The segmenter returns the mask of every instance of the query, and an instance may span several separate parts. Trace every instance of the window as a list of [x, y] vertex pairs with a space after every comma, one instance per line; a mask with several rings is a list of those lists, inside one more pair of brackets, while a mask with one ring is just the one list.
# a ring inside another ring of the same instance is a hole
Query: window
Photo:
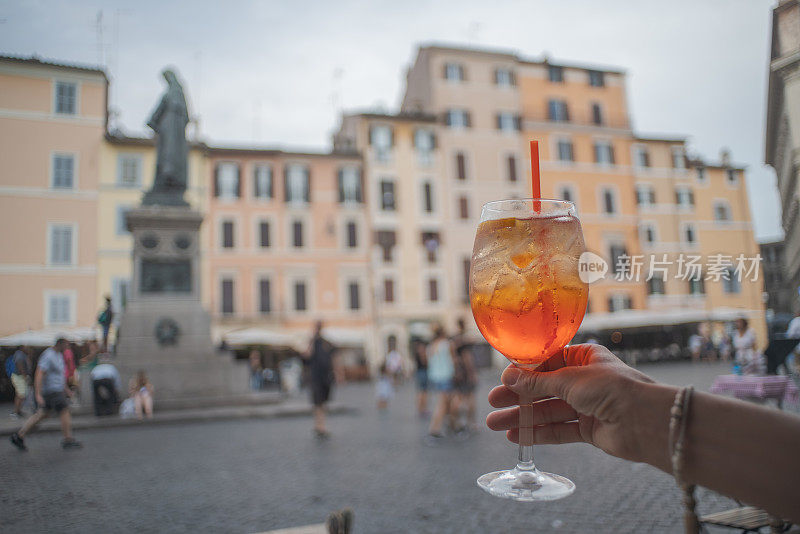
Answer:
[[736, 170], [734, 169], [726, 169], [726, 180], [728, 185], [735, 186], [738, 182], [738, 174]]
[[557, 143], [557, 152], [558, 160], [564, 162], [574, 162], [574, 149], [572, 141], [567, 139], [560, 139]]
[[271, 165], [262, 164], [254, 165], [254, 197], [261, 199], [272, 199], [274, 196], [273, 181], [273, 173]]
[[131, 206], [121, 205], [116, 205], [116, 217], [115, 234], [118, 236], [129, 235], [126, 222], [126, 216], [127, 212], [131, 210]]
[[47, 313], [47, 321], [48, 325], [68, 325], [73, 323], [72, 310], [73, 312], [73, 300], [72, 295], [60, 293], [48, 294], [46, 299]]
[[461, 64], [450, 62], [444, 64], [444, 78], [449, 81], [454, 82], [461, 82], [465, 80], [465, 73], [464, 68]]
[[72, 265], [74, 262], [74, 244], [73, 235], [74, 229], [73, 225], [65, 224], [53, 224], [49, 226], [50, 237], [49, 238], [49, 263], [53, 265]]
[[612, 215], [616, 214], [616, 200], [615, 195], [613, 190], [607, 188], [602, 190], [602, 212], [607, 215]]
[[599, 103], [592, 103], [591, 107], [592, 123], [596, 125], [602, 125], [603, 123], [602, 109]]
[[569, 115], [566, 101], [553, 99], [548, 101], [548, 120], [556, 122], [564, 122], [569, 121]]
[[56, 189], [74, 189], [74, 163], [75, 159], [73, 155], [67, 154], [57, 154], [52, 156], [52, 187]]
[[741, 289], [740, 281], [737, 277], [734, 269], [729, 267], [727, 270], [727, 276], [723, 276], [721, 280], [723, 284], [723, 291], [727, 294], [736, 294], [740, 293]]
[[356, 282], [351, 282], [348, 284], [349, 308], [351, 310], [360, 310], [360, 303], [359, 284]]
[[287, 164], [284, 169], [285, 195], [285, 202], [299, 204], [310, 202], [310, 172], [308, 166], [301, 164]]
[[229, 315], [234, 313], [234, 280], [230, 278], [223, 278], [221, 281], [221, 313], [225, 315]]
[[514, 72], [507, 68], [497, 68], [495, 71], [495, 77], [494, 75], [495, 84], [499, 87], [511, 87], [516, 85], [516, 81]]
[[664, 279], [658, 276], [654, 276], [654, 277], [647, 281], [647, 290], [649, 295], [665, 295], [665, 284]]
[[685, 154], [682, 146], [673, 146], [671, 150], [672, 156], [672, 165], [674, 169], [685, 169]]
[[293, 247], [298, 248], [302, 248], [304, 245], [303, 224], [302, 221], [295, 220], [292, 224], [292, 239]]
[[563, 186], [559, 188], [558, 197], [563, 200], [570, 202], [574, 202], [574, 195], [571, 187], [567, 186]]
[[466, 161], [466, 155], [462, 152], [457, 152], [455, 157], [456, 161], [456, 175], [457, 179], [462, 180], [466, 180], [467, 176]]
[[680, 208], [689, 209], [694, 207], [694, 197], [693, 192], [691, 189], [684, 187], [676, 188], [676, 203]]
[[395, 185], [393, 181], [387, 180], [382, 180], [380, 183], [380, 203], [382, 211], [393, 211], [396, 209], [395, 194]]
[[259, 312], [266, 315], [272, 311], [271, 300], [271, 280], [268, 278], [261, 278], [259, 281]]
[[390, 278], [385, 278], [383, 281], [383, 301], [387, 303], [393, 303], [395, 299], [394, 294], [394, 280]]
[[653, 187], [648, 185], [643, 185], [641, 184], [636, 186], [636, 199], [637, 205], [644, 207], [651, 206], [656, 203], [655, 191]]
[[602, 87], [605, 85], [604, 76], [604, 72], [591, 70], [588, 73], [589, 81], [589, 85], [593, 87]]
[[73, 115], [77, 114], [77, 84], [70, 82], [55, 82], [55, 112], [58, 114], [64, 114]]
[[446, 112], [445, 121], [447, 126], [454, 129], [462, 129], [471, 127], [471, 117], [469, 111], [462, 109], [451, 109]]
[[432, 185], [430, 181], [425, 181], [422, 185], [423, 209], [426, 213], [432, 213], [434, 209], [433, 206], [433, 198]]
[[361, 169], [355, 166], [346, 166], [338, 170], [338, 197], [340, 203], [346, 203], [351, 204], [363, 202], [362, 191]]
[[439, 298], [439, 293], [438, 280], [434, 278], [430, 278], [428, 281], [428, 298], [430, 302], [438, 302]]
[[694, 225], [690, 224], [685, 224], [684, 231], [683, 235], [685, 243], [690, 244], [696, 244], [696, 231]]
[[351, 221], [346, 224], [347, 246], [349, 248], [357, 248], [358, 244], [357, 239], [357, 227], [355, 222]]
[[234, 240], [234, 221], [227, 220], [222, 222], [221, 228], [222, 240], [222, 248], [234, 248], [235, 245]]
[[436, 140], [434, 132], [427, 129], [420, 128], [414, 131], [414, 146], [417, 152], [418, 161], [420, 165], [427, 166], [431, 164], [433, 160], [433, 152], [436, 147]]
[[564, 81], [563, 72], [563, 67], [550, 65], [548, 68], [548, 77], [550, 82], [557, 83], [561, 83]]
[[215, 171], [214, 196], [223, 199], [234, 199], [240, 197], [240, 169], [238, 163], [228, 162], [222, 162], [217, 164]]
[[641, 168], [650, 168], [649, 150], [645, 147], [640, 146], [636, 148], [635, 155], [635, 163], [636, 167]]
[[267, 248], [271, 246], [271, 240], [270, 223], [267, 221], [259, 221], [259, 246], [262, 248]]
[[294, 311], [307, 311], [307, 306], [306, 283], [302, 281], [294, 282]]
[[644, 224], [641, 229], [643, 240], [648, 244], [653, 245], [657, 240], [656, 235], [656, 231], [655, 227], [651, 224]]
[[117, 186], [127, 188], [141, 188], [141, 171], [142, 161], [141, 157], [137, 155], [122, 154], [118, 156], [117, 165]]
[[730, 209], [729, 205], [723, 201], [719, 201], [714, 204], [714, 220], [718, 222], [726, 222], [731, 220], [731, 216]]
[[506, 159], [507, 175], [509, 182], [517, 182], [517, 161], [516, 156], [512, 155], [508, 155]]
[[471, 260], [468, 256], [462, 258], [463, 292], [462, 296], [465, 303], [469, 303], [469, 284], [470, 278]]
[[632, 302], [630, 297], [626, 294], [615, 294], [608, 298], [608, 308], [609, 312], [615, 312], [623, 310], [627, 310], [632, 309]]
[[707, 172], [705, 167], [701, 166], [700, 166], [696, 168], [697, 176], [697, 181], [701, 183], [706, 183], [707, 181]]
[[496, 115], [496, 125], [497, 129], [503, 132], [515, 132], [521, 130], [521, 118], [510, 112], [501, 112]]
[[701, 274], [695, 278], [689, 278], [688, 282], [689, 295], [705, 295], [705, 289], [704, 280]]
[[464, 196], [459, 196], [459, 217], [462, 219], [469, 219], [468, 197]]
[[427, 254], [427, 261], [434, 264], [437, 260], [437, 253], [440, 243], [440, 238], [438, 232], [422, 232], [422, 242]]
[[391, 154], [394, 143], [394, 136], [393, 127], [386, 125], [374, 125], [370, 127], [370, 143], [373, 149], [376, 160], [380, 162], [388, 162], [391, 158]]
[[594, 150], [595, 162], [601, 165], [613, 165], [615, 162], [613, 146], [610, 141], [595, 141], [594, 146]]
[[394, 231], [389, 231], [383, 230], [381, 231], [377, 231], [376, 236], [376, 241], [382, 250], [383, 261], [388, 263], [392, 261], [392, 250], [396, 243], [396, 235]]
[[619, 261], [621, 257], [628, 255], [627, 250], [624, 244], [618, 243], [612, 243], [609, 248], [609, 256], [610, 260], [609, 269], [613, 274], [617, 274], [620, 268]]

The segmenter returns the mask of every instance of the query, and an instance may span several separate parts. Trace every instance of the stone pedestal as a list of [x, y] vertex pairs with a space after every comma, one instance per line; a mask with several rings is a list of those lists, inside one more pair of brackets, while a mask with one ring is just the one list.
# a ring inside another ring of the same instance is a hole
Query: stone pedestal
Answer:
[[203, 215], [188, 208], [159, 206], [146, 206], [127, 212], [126, 223], [133, 237], [133, 275], [128, 303], [121, 320], [117, 340], [117, 363], [125, 386], [140, 368], [144, 370], [155, 388], [156, 400], [208, 397], [228, 397], [246, 393], [248, 389], [248, 372], [246, 362], [235, 362], [228, 353], [216, 353], [210, 337], [210, 316], [201, 306], [200, 292], [199, 231]]

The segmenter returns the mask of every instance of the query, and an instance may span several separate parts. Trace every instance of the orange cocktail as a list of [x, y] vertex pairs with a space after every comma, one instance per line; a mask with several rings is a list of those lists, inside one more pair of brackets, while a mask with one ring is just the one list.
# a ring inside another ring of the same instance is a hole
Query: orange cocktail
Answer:
[[588, 285], [580, 280], [578, 273], [578, 261], [585, 248], [580, 221], [572, 214], [551, 215], [530, 213], [530, 217], [513, 217], [485, 220], [478, 227], [473, 252], [470, 275], [470, 297], [473, 314], [481, 333], [492, 346], [518, 365], [533, 368], [563, 348], [576, 333], [586, 309], [588, 294]]

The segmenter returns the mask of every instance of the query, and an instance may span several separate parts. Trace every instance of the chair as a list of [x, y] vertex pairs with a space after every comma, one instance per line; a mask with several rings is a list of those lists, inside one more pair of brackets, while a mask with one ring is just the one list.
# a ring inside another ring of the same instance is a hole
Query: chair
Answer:
[[740, 529], [740, 534], [759, 533], [761, 528], [769, 526], [771, 534], [777, 534], [785, 532], [792, 525], [782, 521], [782, 520], [769, 515], [767, 512], [758, 508], [749, 506], [740, 506], [740, 507], [720, 512], [705, 515], [700, 517], [699, 522], [701, 526], [701, 532], [708, 532], [704, 525], [711, 525], [735, 529]]

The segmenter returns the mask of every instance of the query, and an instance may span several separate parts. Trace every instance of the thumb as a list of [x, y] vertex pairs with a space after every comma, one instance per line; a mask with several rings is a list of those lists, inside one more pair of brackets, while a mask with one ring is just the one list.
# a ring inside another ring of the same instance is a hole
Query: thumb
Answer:
[[501, 382], [522, 397], [533, 398], [540, 398], [553, 396], [563, 398], [571, 382], [571, 369], [564, 368], [553, 371], [542, 372], [525, 370], [510, 364], [501, 375]]

